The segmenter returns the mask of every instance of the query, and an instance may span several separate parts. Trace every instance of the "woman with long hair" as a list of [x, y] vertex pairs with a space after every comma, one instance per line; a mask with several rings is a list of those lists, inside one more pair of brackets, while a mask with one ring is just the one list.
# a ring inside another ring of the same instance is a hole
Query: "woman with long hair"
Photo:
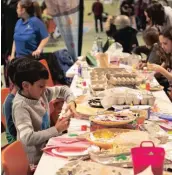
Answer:
[[164, 29], [161, 33], [159, 37], [160, 42], [161, 46], [165, 52], [169, 55], [168, 60], [167, 58], [161, 66], [154, 64], [148, 64], [148, 67], [160, 73], [166, 77], [169, 81], [170, 87], [171, 88], [170, 92], [170, 96], [172, 99], [172, 27], [168, 27]]
[[152, 2], [145, 11], [146, 20], [149, 24], [150, 26], [154, 26], [160, 31], [162, 31], [163, 28], [168, 26], [172, 26], [172, 8], [168, 6], [163, 6], [161, 3], [157, 2]]
[[15, 56], [19, 58], [21, 57], [25, 57], [31, 55], [37, 57], [39, 57], [40, 53], [42, 52], [44, 47], [47, 43], [49, 38], [47, 30], [44, 24], [41, 19], [41, 10], [37, 1], [32, 2], [31, 0], [20, 0], [18, 3], [17, 8], [17, 12], [19, 19], [16, 24], [14, 34], [14, 39], [13, 46], [11, 54], [11, 58], [12, 60]]

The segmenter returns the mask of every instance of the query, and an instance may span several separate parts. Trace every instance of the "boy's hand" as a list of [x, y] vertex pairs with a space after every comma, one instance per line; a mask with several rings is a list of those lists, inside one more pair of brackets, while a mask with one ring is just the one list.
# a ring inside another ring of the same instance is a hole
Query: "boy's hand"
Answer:
[[72, 102], [68, 103], [66, 110], [66, 111], [70, 110], [70, 111], [75, 118], [80, 118], [80, 116], [76, 111], [76, 103], [74, 101], [70, 101]]
[[66, 118], [58, 119], [55, 125], [55, 129], [56, 128], [58, 132], [62, 132], [68, 129], [70, 123], [70, 119], [68, 117], [64, 117]]

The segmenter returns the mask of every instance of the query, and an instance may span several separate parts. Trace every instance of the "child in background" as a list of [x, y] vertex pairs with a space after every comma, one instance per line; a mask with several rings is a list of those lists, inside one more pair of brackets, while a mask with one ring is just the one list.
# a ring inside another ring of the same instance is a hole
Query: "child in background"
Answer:
[[[16, 74], [16, 69], [17, 65], [21, 63], [23, 60], [24, 59], [20, 59], [14, 58], [10, 63], [8, 67], [8, 69], [7, 73], [9, 78], [13, 85], [13, 87], [11, 91], [6, 98], [6, 99], [3, 105], [3, 113], [5, 117], [6, 121], [6, 126], [7, 124], [6, 131], [6, 136], [8, 143], [9, 144], [10, 144], [16, 140], [16, 129], [13, 122], [12, 117], [12, 108], [13, 100], [16, 94], [17, 90], [17, 88], [14, 82], [15, 72]], [[26, 59], [25, 62], [28, 61], [30, 61], [30, 59]]]
[[[146, 45], [147, 46], [140, 46], [134, 49], [133, 52], [134, 53], [140, 55], [143, 53], [146, 54], [147, 57], [146, 62], [152, 63], [160, 65], [167, 59], [167, 56], [165, 52], [161, 47], [159, 43], [159, 32], [155, 29], [157, 28], [152, 27], [147, 29], [143, 32], [143, 39]], [[139, 65], [140, 70], [141, 69], [146, 66], [146, 63], [142, 63], [140, 64]]]
[[[47, 88], [46, 86], [46, 82], [48, 78], [48, 72], [46, 68], [39, 62], [33, 60], [29, 63], [22, 62], [17, 68], [15, 78], [15, 82], [19, 89], [17, 93], [13, 102], [12, 116], [17, 130], [17, 139], [21, 141], [23, 144], [29, 159], [30, 164], [37, 164], [41, 157], [42, 153], [41, 149], [45, 146], [46, 142], [52, 137], [59, 136], [63, 131], [67, 130], [70, 121], [69, 118], [72, 114], [76, 112], [75, 109], [74, 95], [67, 86], [59, 86]], [[55, 98], [64, 98], [68, 105], [72, 113], [68, 113], [68, 116], [62, 119], [57, 120], [56, 125], [50, 128], [49, 106], [49, 102]]]

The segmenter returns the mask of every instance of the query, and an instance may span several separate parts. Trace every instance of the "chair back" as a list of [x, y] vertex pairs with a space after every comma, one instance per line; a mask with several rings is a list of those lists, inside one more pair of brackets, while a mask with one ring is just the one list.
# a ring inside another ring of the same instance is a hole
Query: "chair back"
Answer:
[[5, 173], [5, 175], [30, 175], [32, 174], [30, 168], [28, 159], [23, 147], [22, 143], [19, 141], [15, 141], [4, 149], [2, 151], [2, 157], [1, 155], [3, 169]]
[[54, 86], [54, 85], [50, 71], [47, 63], [45, 59], [43, 59], [38, 62], [41, 62], [47, 69], [49, 74], [49, 78], [47, 82], [47, 86], [51, 87]]
[[6, 120], [4, 115], [3, 114], [3, 105], [8, 94], [10, 93], [10, 89], [8, 88], [2, 88], [1, 91], [1, 121], [5, 129], [6, 129]]

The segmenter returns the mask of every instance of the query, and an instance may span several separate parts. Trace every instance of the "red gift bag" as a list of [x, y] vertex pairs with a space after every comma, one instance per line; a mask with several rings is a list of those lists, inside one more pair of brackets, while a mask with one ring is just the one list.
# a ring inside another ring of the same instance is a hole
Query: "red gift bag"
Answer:
[[[152, 171], [154, 175], [163, 175], [163, 168], [165, 155], [165, 151], [164, 148], [156, 147], [155, 146], [153, 142], [149, 141], [145, 141], [140, 144], [140, 147], [133, 148], [131, 149], [132, 157], [134, 172], [135, 175], [143, 171], [149, 166], [153, 167], [152, 168]], [[145, 147], [142, 145], [146, 143], [149, 143], [153, 146], [145, 146]]]

